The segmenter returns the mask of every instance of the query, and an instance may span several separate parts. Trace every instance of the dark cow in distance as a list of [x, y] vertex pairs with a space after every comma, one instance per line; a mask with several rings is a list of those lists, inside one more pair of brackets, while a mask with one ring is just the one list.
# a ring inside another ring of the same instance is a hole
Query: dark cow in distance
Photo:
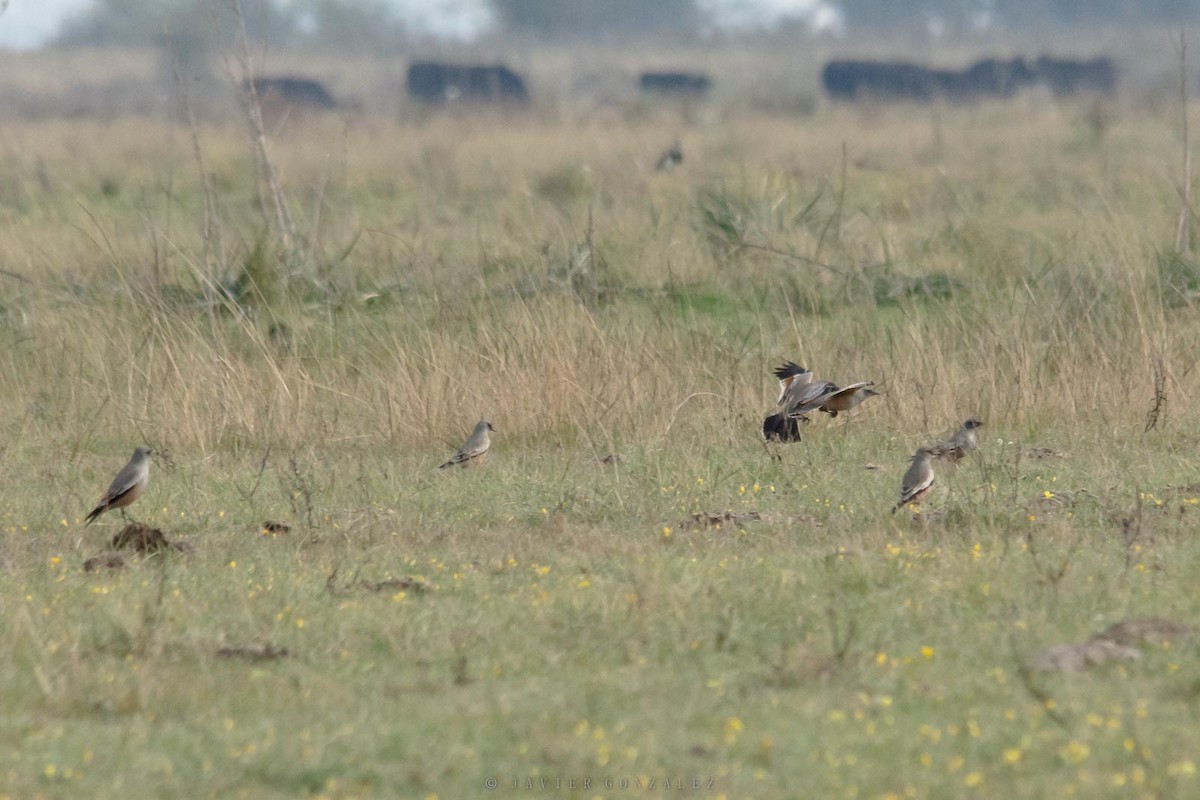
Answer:
[[1037, 79], [1036, 71], [1030, 68], [1024, 58], [1000, 59], [989, 58], [979, 60], [962, 73], [972, 93], [980, 96], [1011, 97], [1020, 90], [1033, 84]]
[[259, 77], [252, 79], [255, 93], [262, 104], [270, 106], [291, 106], [325, 110], [332, 110], [338, 108], [335, 99], [321, 83], [315, 80], [293, 76], [281, 76], [277, 77]]
[[1049, 87], [1055, 96], [1062, 97], [1077, 93], [1088, 92], [1109, 95], [1115, 93], [1117, 81], [1117, 69], [1112, 60], [1104, 56], [1089, 60], [1061, 59], [1041, 55], [1037, 60], [1035, 68], [1040, 82]]
[[828, 63], [822, 73], [822, 84], [828, 95], [835, 100], [849, 100], [865, 98], [927, 102], [936, 99], [963, 101], [992, 97], [1008, 97], [1033, 81], [1034, 73], [1022, 58], [1008, 60], [984, 59], [963, 70], [934, 69], [909, 62], [837, 60]]
[[[852, 100], [867, 97], [885, 99], [904, 99], [927, 101], [934, 97], [937, 79], [933, 71], [914, 63], [861, 60], [836, 60], [827, 63], [822, 73], [822, 85], [831, 98], [839, 100]], [[942, 84], [948, 82], [943, 75]]]
[[1043, 56], [1031, 65], [1024, 58], [1001, 59], [983, 59], [962, 70], [939, 69], [902, 61], [836, 60], [827, 63], [820, 78], [826, 92], [833, 100], [850, 100], [864, 98], [926, 102], [934, 100], [967, 101], [991, 98], [1008, 98], [1028, 86], [1045, 85], [1058, 97], [1085, 91], [1113, 93], [1116, 83], [1116, 68], [1110, 59], [1100, 58], [1089, 61], [1058, 59]]
[[434, 62], [413, 62], [409, 67], [406, 84], [409, 95], [419, 101], [433, 105], [442, 105], [454, 101], [494, 101], [525, 104], [529, 98], [524, 79], [504, 65], [457, 65]]
[[639, 87], [643, 92], [670, 95], [679, 95], [702, 96], [708, 93], [712, 86], [712, 80], [708, 75], [701, 73], [673, 72], [643, 72], [639, 78]]

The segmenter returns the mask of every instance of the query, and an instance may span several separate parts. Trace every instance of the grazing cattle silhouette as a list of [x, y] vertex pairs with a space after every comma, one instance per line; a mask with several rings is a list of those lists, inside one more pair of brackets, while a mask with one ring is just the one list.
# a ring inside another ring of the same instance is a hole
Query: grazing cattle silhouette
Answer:
[[524, 79], [504, 65], [455, 65], [436, 62], [412, 62], [407, 73], [407, 92], [415, 99], [431, 105], [443, 105], [452, 101], [494, 101], [526, 104], [529, 98]]
[[1088, 90], [1110, 94], [1115, 88], [1117, 71], [1111, 59], [1099, 58], [1089, 61], [1058, 59], [1043, 56], [1031, 65], [1022, 58], [1002, 59], [984, 58], [961, 70], [937, 69], [902, 61], [836, 60], [827, 63], [821, 77], [824, 90], [833, 100], [850, 100], [862, 98], [927, 102], [937, 99], [960, 101], [1011, 97], [1026, 86], [1047, 85], [1057, 97]]
[[1106, 57], [1100, 57], [1090, 60], [1060, 59], [1048, 56], [1041, 56], [1036, 60], [1035, 68], [1039, 82], [1049, 87], [1055, 96], [1061, 97], [1083, 92], [1091, 92], [1108, 95], [1115, 93], [1117, 78], [1117, 69], [1112, 60]]
[[640, 75], [639, 84], [641, 90], [648, 93], [702, 96], [708, 93], [712, 86], [712, 81], [708, 75], [701, 73], [669, 72], [645, 72]]
[[[906, 99], [922, 101], [932, 100], [937, 91], [938, 78], [934, 71], [913, 63], [894, 61], [837, 60], [827, 63], [822, 73], [822, 85], [832, 99], [850, 100], [868, 97], [883, 99]], [[944, 86], [949, 82], [949, 73], [939, 78]]]
[[1001, 59], [988, 58], [977, 61], [963, 73], [966, 81], [972, 92], [981, 96], [1010, 97], [1020, 90], [1034, 83], [1037, 77], [1036, 73], [1023, 58]]
[[315, 109], [331, 110], [338, 107], [334, 98], [320, 82], [311, 79], [292, 76], [279, 76], [277, 77], [258, 77], [253, 79], [255, 92], [261, 102], [267, 105], [281, 105], [296, 106]]

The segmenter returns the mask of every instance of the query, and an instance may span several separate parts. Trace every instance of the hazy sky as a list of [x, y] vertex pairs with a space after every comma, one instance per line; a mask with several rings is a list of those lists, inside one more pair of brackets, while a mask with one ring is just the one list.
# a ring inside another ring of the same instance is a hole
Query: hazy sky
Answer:
[[[813, 18], [823, 27], [839, 27], [839, 19], [829, 0], [700, 0], [700, 5], [725, 27], [771, 27], [784, 17], [800, 17]], [[90, 5], [92, 0], [8, 0], [7, 7], [0, 16], [0, 49], [27, 49], [36, 47], [54, 35], [64, 18]], [[485, 29], [490, 21], [485, 0], [386, 0], [396, 7], [414, 29], [439, 36], [470, 38]]]
[[[64, 17], [90, 5], [90, 0], [8, 0], [7, 7], [0, 15], [0, 47], [11, 49], [35, 47], [56, 32], [59, 24]], [[4, 0], [0, 0], [0, 5], [4, 5]]]

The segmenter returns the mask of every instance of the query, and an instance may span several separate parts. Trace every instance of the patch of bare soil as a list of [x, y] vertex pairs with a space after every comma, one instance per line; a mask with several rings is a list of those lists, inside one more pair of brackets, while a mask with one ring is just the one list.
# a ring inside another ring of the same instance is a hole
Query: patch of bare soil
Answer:
[[1130, 618], [1115, 623], [1096, 635], [1092, 639], [1102, 639], [1126, 646], [1138, 646], [1159, 645], [1165, 642], [1177, 642], [1189, 638], [1193, 632], [1189, 625], [1172, 620], [1152, 617], [1150, 618]]
[[677, 527], [682, 530], [718, 530], [724, 528], [737, 528], [753, 522], [780, 523], [811, 526], [821, 526], [821, 521], [806, 515], [784, 515], [776, 513], [764, 513], [756, 511], [742, 511], [736, 512], [727, 510], [719, 512], [696, 513], [682, 520]]
[[1054, 645], [1034, 655], [1028, 662], [1028, 668], [1035, 670], [1062, 672], [1078, 672], [1088, 667], [1100, 665], [1110, 662], [1125, 662], [1141, 659], [1141, 652], [1136, 648], [1182, 640], [1191, 636], [1193, 632], [1190, 626], [1173, 620], [1152, 617], [1148, 618], [1131, 618], [1117, 622], [1081, 643]]
[[682, 529], [719, 529], [726, 526], [737, 527], [750, 522], [763, 521], [764, 517], [760, 512], [754, 511], [737, 512], [726, 511], [722, 512], [696, 513], [680, 522], [678, 527]]
[[410, 591], [416, 594], [422, 594], [428, 590], [429, 586], [424, 580], [410, 576], [400, 578], [391, 578], [375, 581], [368, 581], [364, 580], [358, 581], [357, 586], [365, 590], [375, 592], [383, 592]]
[[325, 589], [328, 593], [337, 595], [346, 593], [353, 590], [359, 590], [373, 592], [389, 592], [393, 593], [403, 591], [418, 595], [424, 594], [433, 588], [425, 579], [415, 576], [391, 577], [379, 580], [358, 579], [357, 572], [348, 580], [342, 582], [339, 578], [339, 569], [334, 569], [327, 579]]
[[89, 573], [110, 570], [118, 570], [122, 569], [127, 565], [124, 559], [119, 553], [113, 552], [105, 552], [86, 560], [83, 565], [83, 570]]
[[287, 648], [267, 642], [261, 642], [238, 646], [221, 646], [216, 652], [217, 658], [228, 659], [237, 659], [257, 662], [275, 660], [287, 657], [291, 654]]

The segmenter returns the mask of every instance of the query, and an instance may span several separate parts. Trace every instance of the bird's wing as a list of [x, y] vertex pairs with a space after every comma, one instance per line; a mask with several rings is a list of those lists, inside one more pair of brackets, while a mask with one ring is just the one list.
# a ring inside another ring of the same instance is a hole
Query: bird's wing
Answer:
[[490, 444], [490, 438], [485, 430], [472, 434], [462, 446], [454, 458], [461, 462], [478, 456], [487, 451]]
[[140, 465], [133, 461], [129, 461], [122, 469], [114, 479], [104, 496], [104, 500], [109, 500], [117, 497], [125, 493], [141, 480], [143, 473]]
[[927, 460], [922, 459], [914, 462], [907, 471], [902, 482], [902, 502], [906, 501], [932, 485], [934, 478], [934, 473]]
[[831, 394], [836, 393], [840, 388], [830, 381], [818, 381], [797, 386], [793, 386], [784, 402], [785, 409], [788, 414], [795, 415], [802, 414], [817, 408], [824, 403]]
[[797, 387], [811, 382], [812, 378], [811, 371], [792, 362], [787, 362], [773, 371], [780, 383], [780, 394], [777, 404], [782, 408], [789, 392], [793, 387]]
[[773, 374], [782, 382], [786, 378], [802, 375], [808, 375], [811, 380], [811, 371], [804, 367], [790, 361], [786, 361], [779, 367], [773, 370]]

